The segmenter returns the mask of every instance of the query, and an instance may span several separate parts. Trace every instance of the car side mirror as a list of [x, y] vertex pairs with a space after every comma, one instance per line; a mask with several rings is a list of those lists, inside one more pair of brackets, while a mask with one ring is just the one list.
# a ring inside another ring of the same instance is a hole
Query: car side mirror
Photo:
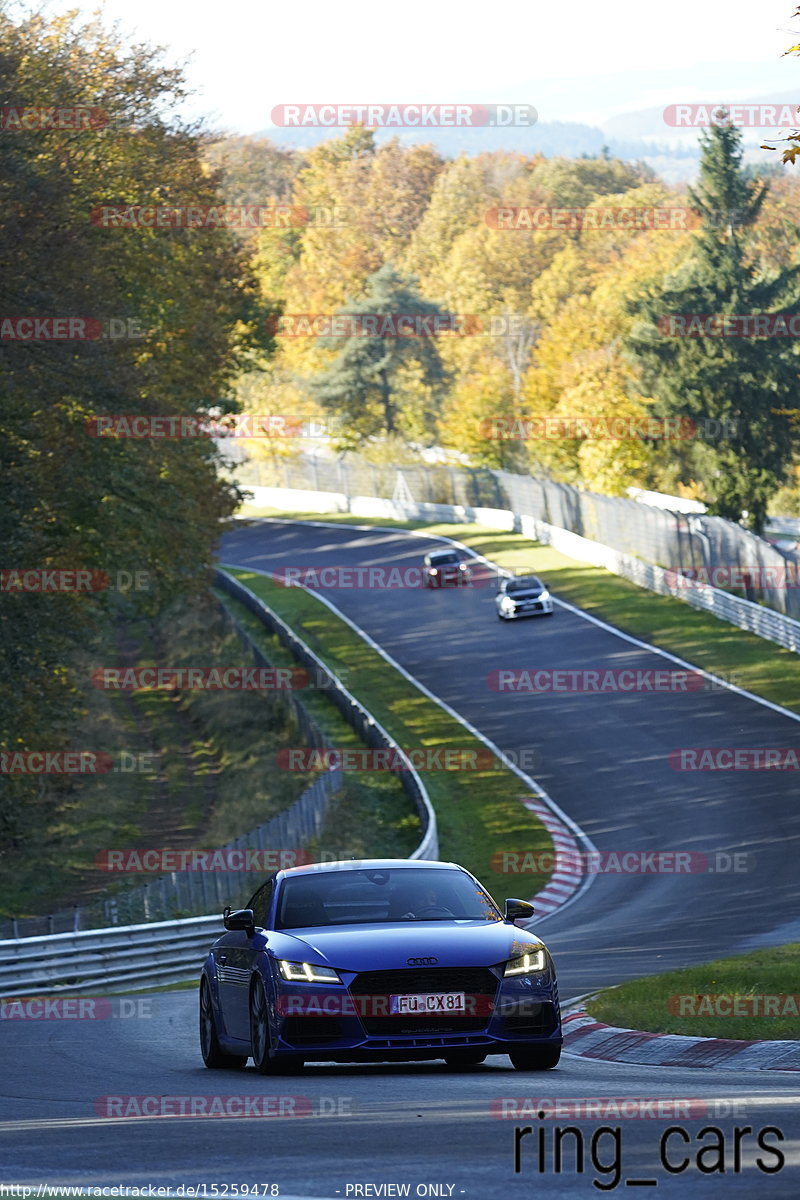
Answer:
[[255, 930], [253, 909], [231, 910], [229, 906], [223, 913], [223, 923], [226, 930], [230, 931], [245, 930], [251, 937]]
[[520, 899], [512, 898], [507, 898], [504, 903], [504, 921], [512, 924], [517, 920], [530, 918], [534, 913], [534, 906], [528, 902]]

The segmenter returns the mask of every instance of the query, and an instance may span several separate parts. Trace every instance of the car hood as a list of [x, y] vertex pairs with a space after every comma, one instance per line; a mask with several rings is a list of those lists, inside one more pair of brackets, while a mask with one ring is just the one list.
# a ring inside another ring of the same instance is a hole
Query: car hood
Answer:
[[[348, 925], [317, 929], [298, 930], [270, 936], [271, 949], [278, 957], [299, 957], [310, 949], [316, 952], [317, 960], [342, 971], [357, 971], [407, 968], [409, 958], [436, 958], [438, 963], [413, 965], [450, 966], [491, 966], [526, 952], [528, 947], [542, 945], [541, 940], [531, 933], [504, 922], [488, 922], [477, 920], [452, 923], [439, 921]], [[276, 945], [277, 936], [285, 944]]]
[[532, 590], [524, 590], [526, 591], [517, 590], [516, 591], [504, 593], [513, 600], [528, 599], [538, 599], [546, 589], [536, 589]]

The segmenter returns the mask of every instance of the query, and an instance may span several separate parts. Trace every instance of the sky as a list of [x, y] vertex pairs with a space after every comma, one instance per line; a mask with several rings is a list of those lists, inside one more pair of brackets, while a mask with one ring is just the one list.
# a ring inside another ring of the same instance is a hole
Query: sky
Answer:
[[[272, 107], [285, 103], [525, 103], [535, 105], [541, 121], [575, 120], [597, 125], [622, 112], [673, 103], [726, 102], [785, 94], [800, 99], [800, 58], [780, 56], [800, 38], [800, 17], [792, 19], [799, 0], [586, 0], [505, 0], [492, 4], [479, 0], [422, 4], [364, 0], [192, 0], [191, 4], [161, 0], [106, 0], [101, 11], [137, 40], [165, 46], [169, 63], [191, 59], [186, 72], [196, 94], [185, 115], [206, 117], [213, 128], [230, 133], [270, 132]], [[34, 7], [52, 14], [76, 8], [87, 16], [98, 6], [69, 0], [54, 0]]]

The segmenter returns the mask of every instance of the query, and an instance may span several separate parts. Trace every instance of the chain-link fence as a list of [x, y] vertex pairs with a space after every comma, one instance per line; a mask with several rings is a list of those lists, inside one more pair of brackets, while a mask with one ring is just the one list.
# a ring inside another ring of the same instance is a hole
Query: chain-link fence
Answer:
[[763, 604], [793, 618], [800, 618], [800, 589], [798, 585], [799, 558], [781, 550], [732, 521], [704, 514], [678, 513], [625, 498], [600, 495], [570, 485], [496, 469], [423, 464], [410, 466], [373, 465], [350, 453], [335, 459], [306, 455], [283, 461], [248, 461], [236, 469], [236, 480], [244, 487], [251, 485], [336, 493], [347, 497], [364, 496], [394, 499], [402, 503], [428, 503], [509, 510], [518, 516], [530, 516], [628, 554]]

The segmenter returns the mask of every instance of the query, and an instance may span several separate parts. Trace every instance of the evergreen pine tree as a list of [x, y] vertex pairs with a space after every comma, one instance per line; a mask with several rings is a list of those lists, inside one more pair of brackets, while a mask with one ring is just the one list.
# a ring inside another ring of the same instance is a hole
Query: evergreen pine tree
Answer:
[[768, 185], [748, 179], [741, 166], [741, 133], [733, 126], [718, 126], [703, 135], [699, 186], [689, 192], [692, 202], [703, 218], [690, 258], [656, 295], [654, 291], [631, 302], [630, 311], [639, 317], [627, 346], [640, 367], [645, 388], [656, 400], [655, 415], [688, 418], [696, 423], [696, 436], [676, 448], [675, 441], [664, 445], [663, 452], [682, 459], [682, 482], [701, 481], [711, 512], [738, 521], [746, 511], [749, 526], [761, 530], [770, 497], [786, 478], [795, 450], [799, 360], [794, 337], [719, 336], [674, 336], [681, 326], [668, 317], [768, 314], [789, 314], [800, 298], [800, 268], [792, 267], [766, 278], [748, 248], [748, 228], [757, 219]]
[[[372, 437], [398, 435], [416, 439], [433, 429], [433, 400], [447, 379], [434, 336], [373, 336], [355, 332], [351, 337], [319, 339], [325, 348], [339, 348], [339, 353], [328, 369], [311, 381], [310, 390], [315, 399], [335, 417], [341, 430], [339, 440], [343, 447], [351, 448]], [[369, 277], [364, 297], [347, 305], [343, 312], [354, 317], [384, 315], [396, 319], [400, 314], [431, 318], [443, 314], [437, 305], [422, 298], [416, 290], [413, 280], [405, 280], [387, 263]]]

